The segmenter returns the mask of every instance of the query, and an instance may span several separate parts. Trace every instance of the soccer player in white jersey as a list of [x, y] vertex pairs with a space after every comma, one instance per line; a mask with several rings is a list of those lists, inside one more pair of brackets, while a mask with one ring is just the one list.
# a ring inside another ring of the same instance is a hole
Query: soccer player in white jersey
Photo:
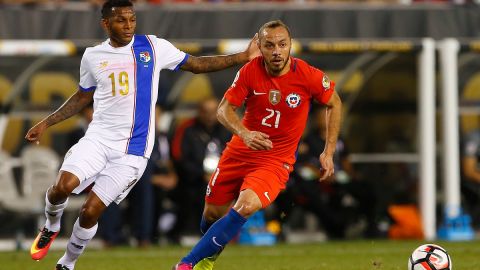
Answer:
[[260, 53], [255, 45], [256, 37], [250, 43], [244, 52], [230, 55], [195, 57], [180, 51], [167, 41], [151, 35], [135, 35], [136, 17], [132, 3], [128, 0], [109, 0], [102, 7], [102, 24], [109, 38], [101, 44], [86, 50], [81, 61], [79, 89], [57, 110], [30, 129], [25, 137], [29, 141], [38, 143], [43, 132], [49, 127], [74, 115], [93, 101], [94, 107], [93, 119], [84, 137], [67, 152], [55, 184], [47, 190], [45, 201], [46, 224], [31, 246], [32, 259], [39, 260], [45, 257], [51, 244], [60, 230], [60, 220], [71, 193], [79, 193], [95, 181], [95, 185], [88, 194], [79, 216], [73, 227], [73, 231], [65, 252], [56, 265], [55, 270], [72, 270], [89, 241], [95, 235], [97, 228], [97, 220], [108, 205], [113, 202], [118, 203], [122, 201], [143, 173], [152, 150], [155, 126], [154, 112], [157, 95], [160, 69], [176, 70], [180, 69], [198, 73], [215, 71], [245, 63]]

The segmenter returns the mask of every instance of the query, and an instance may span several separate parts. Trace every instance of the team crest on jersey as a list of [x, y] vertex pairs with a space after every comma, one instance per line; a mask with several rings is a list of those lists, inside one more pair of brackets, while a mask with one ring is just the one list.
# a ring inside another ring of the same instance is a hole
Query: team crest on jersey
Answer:
[[286, 97], [286, 101], [287, 105], [291, 108], [295, 108], [300, 105], [301, 99], [301, 98], [298, 94], [294, 93], [291, 93]]
[[145, 52], [140, 52], [139, 54], [140, 58], [140, 62], [141, 61], [144, 63], [148, 63], [151, 59], [151, 57], [148, 51], [143, 51]]
[[325, 90], [328, 90], [330, 87], [330, 83], [331, 85], [329, 78], [325, 75], [324, 74], [322, 81], [322, 85]]
[[272, 105], [275, 105], [279, 103], [281, 99], [281, 94], [279, 90], [271, 89], [269, 92], [269, 100]]

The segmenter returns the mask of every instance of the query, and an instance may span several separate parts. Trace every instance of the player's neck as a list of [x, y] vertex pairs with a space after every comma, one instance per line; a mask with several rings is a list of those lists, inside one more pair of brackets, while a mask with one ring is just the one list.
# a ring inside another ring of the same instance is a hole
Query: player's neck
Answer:
[[109, 43], [113, 48], [117, 48], [127, 46], [129, 43], [130, 45], [131, 40], [125, 43], [121, 41], [111, 37], [110, 36]]

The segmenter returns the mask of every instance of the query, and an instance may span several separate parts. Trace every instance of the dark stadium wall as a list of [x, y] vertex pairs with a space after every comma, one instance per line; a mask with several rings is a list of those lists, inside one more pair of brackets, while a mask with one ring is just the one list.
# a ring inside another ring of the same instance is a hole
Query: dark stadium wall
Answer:
[[[301, 38], [414, 38], [431, 37], [437, 39], [448, 37], [462, 37], [475, 38], [480, 35], [480, 7], [476, 5], [420, 4], [410, 6], [394, 5], [367, 5], [363, 4], [335, 5], [318, 4], [298, 5], [282, 5], [276, 4], [262, 5], [252, 4], [220, 5], [191, 5], [141, 6], [137, 7], [139, 33], [147, 33], [170, 39], [194, 39], [249, 38], [266, 20], [281, 19], [291, 27], [294, 37]], [[77, 9], [39, 8], [25, 8], [0, 6], [0, 39], [103, 39], [104, 35], [99, 23], [99, 11], [93, 8]]]

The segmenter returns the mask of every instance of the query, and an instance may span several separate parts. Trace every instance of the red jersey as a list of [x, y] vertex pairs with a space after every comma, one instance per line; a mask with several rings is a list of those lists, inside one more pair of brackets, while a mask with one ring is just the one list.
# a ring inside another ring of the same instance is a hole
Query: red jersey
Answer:
[[237, 74], [233, 83], [224, 96], [232, 105], [239, 107], [245, 102], [245, 111], [242, 122], [247, 129], [253, 131], [258, 131], [268, 134], [273, 146], [271, 150], [250, 150], [239, 136], [234, 135], [224, 151], [224, 155], [229, 155], [233, 158], [244, 161], [264, 164], [277, 161], [293, 165], [295, 161], [295, 154], [300, 139], [305, 128], [312, 99], [324, 104], [328, 102], [334, 90], [334, 85], [322, 71], [308, 64], [303, 60], [291, 57], [290, 68], [289, 72], [281, 76], [275, 77], [268, 74], [264, 66], [263, 57], [259, 56], [243, 66]]

